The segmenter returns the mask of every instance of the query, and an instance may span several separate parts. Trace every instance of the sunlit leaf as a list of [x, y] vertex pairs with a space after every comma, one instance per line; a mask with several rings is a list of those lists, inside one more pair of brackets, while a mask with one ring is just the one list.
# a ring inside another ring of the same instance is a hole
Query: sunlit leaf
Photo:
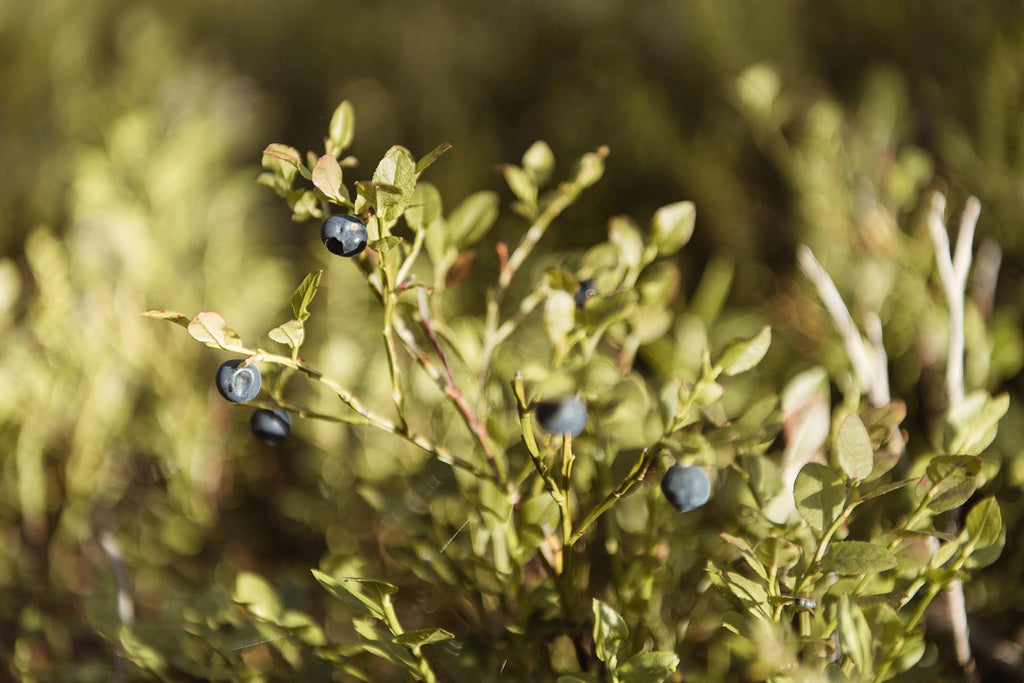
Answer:
[[310, 316], [308, 308], [317, 292], [323, 272], [321, 269], [308, 274], [292, 295], [291, 302], [294, 317], [301, 321], [307, 320]]
[[651, 221], [651, 239], [657, 250], [659, 256], [668, 256], [674, 254], [690, 240], [694, 229], [696, 211], [693, 202], [684, 201], [661, 207], [655, 213]]
[[717, 365], [721, 367], [724, 374], [731, 376], [743, 373], [757, 366], [765, 356], [771, 344], [771, 328], [766, 325], [754, 336], [748, 339], [740, 339], [732, 341], [728, 344], [718, 360]]
[[873, 467], [873, 450], [867, 430], [858, 415], [852, 414], [843, 420], [839, 428], [836, 439], [837, 458], [840, 465], [848, 477], [853, 480], [861, 480], [870, 475]]
[[841, 513], [846, 499], [846, 492], [844, 480], [841, 474], [822, 464], [813, 462], [805, 465], [797, 476], [794, 487], [794, 498], [797, 509], [802, 518], [814, 529], [821, 531], [831, 526]]

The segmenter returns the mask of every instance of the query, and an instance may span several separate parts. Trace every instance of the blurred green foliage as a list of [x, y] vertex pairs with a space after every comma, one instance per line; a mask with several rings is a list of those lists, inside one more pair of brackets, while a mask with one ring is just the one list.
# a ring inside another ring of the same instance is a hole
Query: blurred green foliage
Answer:
[[[503, 207], [514, 201], [495, 166], [544, 138], [563, 159], [606, 145], [612, 150], [604, 180], [562, 216], [535, 257], [534, 280], [549, 266], [585, 263], [581, 251], [608, 236], [607, 215], [648, 217], [669, 200], [692, 199], [700, 214], [692, 242], [680, 257], [638, 281], [639, 295], [667, 307], [678, 288], [672, 329], [649, 329], [636, 352], [642, 374], [653, 381], [701, 379], [700, 353], [772, 324], [775, 342], [759, 371], [724, 381], [729, 416], [764, 396], [851, 396], [860, 391], [840, 339], [793, 263], [797, 243], [807, 243], [829, 271], [857, 320], [879, 313], [895, 396], [905, 400], [914, 475], [943, 444], [945, 321], [924, 220], [926, 189], [942, 189], [957, 214], [969, 194], [981, 199], [980, 239], [1001, 248], [997, 286], [976, 277], [967, 309], [967, 388], [1010, 392], [1009, 413], [983, 460], [981, 495], [996, 495], [1008, 533], [1001, 558], [964, 586], [973, 629], [985, 638], [1020, 639], [1021, 486], [1022, 238], [1022, 12], [1012, 4], [650, 2], [527, 2], [489, 6], [471, 2], [128, 3], [45, 0], [1, 9], [0, 226], [0, 565], [0, 640], [6, 674], [25, 680], [110, 680], [114, 677], [328, 679], [332, 669], [309, 649], [359, 640], [349, 608], [329, 603], [307, 569], [319, 565], [326, 576], [383, 577], [399, 585], [397, 616], [406, 627], [456, 630], [484, 606], [460, 603], [449, 588], [477, 548], [462, 548], [464, 562], [453, 567], [437, 550], [465, 522], [466, 539], [487, 536], [486, 516], [466, 520], [462, 489], [450, 469], [388, 435], [326, 422], [300, 420], [289, 443], [275, 451], [257, 445], [244, 428], [249, 412], [226, 407], [209, 382], [221, 358], [137, 313], [162, 306], [193, 312], [216, 307], [247, 340], [290, 318], [287, 296], [307, 271], [326, 268], [316, 316], [306, 335], [317, 367], [374, 406], [390, 404], [391, 392], [379, 307], [352, 264], [324, 259], [314, 234], [254, 181], [268, 139], [318, 150], [334, 104], [348, 98], [360, 116], [353, 155], [371, 163], [396, 141], [422, 156], [444, 139], [455, 147], [429, 171], [448, 212], [476, 190], [498, 191]], [[631, 653], [650, 645], [676, 650], [686, 679], [719, 680], [732, 670], [756, 680], [773, 670], [757, 653], [791, 647], [768, 630], [745, 642], [720, 629], [723, 599], [710, 589], [703, 559], [724, 556], [722, 540], [699, 531], [735, 522], [734, 488], [724, 487], [705, 511], [677, 519], [646, 481], [643, 495], [624, 497], [600, 539], [611, 555], [625, 546], [642, 558], [614, 583], [636, 586], [636, 594], [590, 596], [614, 602], [630, 624]], [[480, 293], [498, 270], [493, 245], [519, 237], [523, 221], [503, 210], [459, 291]], [[939, 623], [911, 679], [956, 674]], [[543, 667], [565, 672], [578, 660], [571, 643], [542, 620], [530, 635], [553, 642]], [[467, 345], [483, 298], [451, 297], [451, 335]], [[438, 412], [421, 416], [425, 425], [448, 425], [435, 384], [414, 373], [409, 393]], [[525, 358], [544, 358], [541, 324], [498, 369], [510, 375]], [[682, 578], [687, 589], [652, 600], [644, 576], [663, 572]], [[431, 655], [470, 669], [481, 648], [439, 643]], [[641, 412], [615, 415], [611, 423], [642, 444]], [[299, 397], [315, 410], [333, 413], [337, 398], [308, 388]], [[671, 534], [666, 547], [633, 548], [651, 527]], [[797, 372], [821, 364], [833, 380], [811, 377], [801, 395]], [[453, 428], [444, 441], [454, 451], [472, 449], [472, 438]], [[593, 585], [623, 567], [593, 566]], [[515, 433], [515, 415], [502, 415], [494, 428]], [[885, 517], [879, 508], [861, 524], [872, 529]], [[130, 605], [118, 601], [118, 585], [130, 590]], [[661, 599], [676, 623], [660, 621]], [[615, 618], [594, 604], [596, 621]], [[537, 515], [553, 518], [538, 495]]]

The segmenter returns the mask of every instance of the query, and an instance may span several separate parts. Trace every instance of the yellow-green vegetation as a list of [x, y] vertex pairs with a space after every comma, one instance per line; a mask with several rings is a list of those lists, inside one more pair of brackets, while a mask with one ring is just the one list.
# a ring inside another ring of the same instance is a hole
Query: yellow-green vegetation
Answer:
[[[74, 3], [50, 0], [0, 12], [2, 122], [0, 205], [0, 579], [1, 676], [24, 680], [472, 680], [642, 681], [971, 679], [1021, 677], [1012, 630], [1019, 623], [1022, 339], [1020, 106], [1023, 17], [1008, 7], [959, 12], [857, 4], [658, 2], [472, 4], [256, 2], [242, 10], [212, 3]], [[259, 392], [231, 391], [214, 378], [223, 363], [259, 369]]]

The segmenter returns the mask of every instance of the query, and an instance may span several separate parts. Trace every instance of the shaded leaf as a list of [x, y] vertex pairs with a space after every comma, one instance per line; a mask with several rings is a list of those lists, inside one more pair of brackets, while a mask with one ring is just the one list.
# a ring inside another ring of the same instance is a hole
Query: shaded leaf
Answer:
[[878, 573], [895, 567], [897, 563], [895, 556], [887, 549], [879, 545], [861, 541], [842, 541], [831, 543], [820, 563], [821, 570], [834, 572], [840, 575], [854, 575]]
[[982, 459], [976, 456], [958, 455], [939, 455], [932, 459], [926, 470], [926, 478], [918, 486], [918, 493], [923, 496], [931, 492], [932, 498], [927, 506], [938, 513], [958, 507], [968, 500], [977, 488], [982, 467]]
[[844, 652], [857, 668], [862, 677], [869, 677], [872, 671], [873, 658], [872, 635], [869, 627], [861, 609], [845, 593], [840, 596], [837, 617], [837, 629]]
[[608, 663], [617, 657], [618, 651], [622, 641], [629, 635], [629, 629], [620, 615], [610, 606], [602, 601], [595, 598], [592, 602], [592, 607], [595, 620], [593, 634], [597, 655], [601, 661]]
[[453, 634], [443, 629], [437, 628], [430, 628], [404, 632], [399, 635], [394, 637], [394, 642], [403, 645], [414, 648], [429, 644], [446, 641], [454, 638]]
[[995, 544], [998, 540], [1003, 527], [1001, 512], [998, 502], [992, 495], [985, 498], [975, 505], [967, 515], [965, 528], [972, 544], [979, 549]]
[[492, 227], [498, 216], [499, 197], [496, 193], [489, 191], [480, 191], [465, 198], [451, 213], [447, 219], [452, 242], [461, 250], [471, 246], [485, 235], [488, 230]]
[[846, 494], [845, 484], [841, 475], [827, 466], [813, 462], [805, 465], [797, 475], [794, 486], [794, 500], [799, 514], [812, 528], [821, 531], [831, 526], [841, 513], [845, 504]]
[[677, 670], [679, 663], [679, 658], [675, 653], [660, 651], [638, 653], [632, 656], [623, 664], [616, 669], [616, 674], [622, 683], [660, 683]]
[[409, 205], [404, 214], [405, 219], [409, 227], [416, 231], [422, 230], [428, 227], [442, 215], [442, 203], [440, 195], [436, 187], [429, 183], [424, 182], [418, 184], [414, 192]]

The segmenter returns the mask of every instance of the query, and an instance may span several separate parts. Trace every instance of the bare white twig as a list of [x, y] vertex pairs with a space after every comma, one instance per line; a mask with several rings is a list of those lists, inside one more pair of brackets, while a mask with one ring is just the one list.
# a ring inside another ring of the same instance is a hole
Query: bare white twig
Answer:
[[[950, 412], [956, 410], [964, 401], [964, 365], [965, 343], [964, 318], [966, 284], [971, 262], [971, 255], [975, 231], [981, 208], [980, 203], [974, 196], [968, 199], [962, 214], [955, 252], [951, 254], [947, 230], [943, 217], [947, 200], [937, 192], [932, 195], [928, 224], [935, 252], [938, 271], [949, 311], [949, 346], [946, 377], [948, 408]], [[979, 680], [969, 641], [970, 636], [962, 583], [958, 578], [952, 581], [945, 593], [953, 637], [956, 659], [968, 681]]]
[[[135, 612], [126, 573], [124, 569], [120, 544], [114, 536], [108, 532], [103, 532], [100, 537], [100, 544], [111, 564], [117, 591], [117, 612], [120, 620], [124, 626], [130, 628], [134, 620]], [[115, 662], [115, 682], [121, 683], [127, 679], [127, 672], [124, 659], [120, 656]], [[117, 649], [123, 656], [123, 649]]]
[[131, 597], [126, 574], [124, 569], [120, 545], [111, 533], [105, 532], [100, 537], [100, 544], [107, 556], [111, 564], [117, 589], [117, 611], [119, 618], [124, 625], [131, 626], [134, 620], [134, 604]]
[[956, 409], [962, 404], [964, 397], [963, 375], [964, 371], [964, 298], [975, 230], [980, 211], [980, 202], [972, 196], [968, 201], [963, 212], [955, 252], [951, 254], [947, 230], [943, 218], [947, 200], [937, 191], [932, 197], [928, 222], [928, 227], [933, 243], [939, 275], [949, 310], [949, 350], [946, 377], [946, 386], [950, 412]]
[[873, 342], [873, 355], [869, 353], [862, 337], [833, 281], [806, 245], [799, 245], [797, 254], [799, 267], [813, 283], [823, 304], [828, 312], [842, 338], [849, 358], [862, 389], [867, 392], [872, 405], [881, 406], [889, 402], [889, 395], [885, 352], [881, 343], [880, 324], [877, 343]]
[[972, 271], [971, 284], [972, 297], [984, 317], [988, 318], [994, 307], [995, 292], [1002, 260], [1003, 252], [998, 243], [991, 239], [985, 239], [980, 243]]

